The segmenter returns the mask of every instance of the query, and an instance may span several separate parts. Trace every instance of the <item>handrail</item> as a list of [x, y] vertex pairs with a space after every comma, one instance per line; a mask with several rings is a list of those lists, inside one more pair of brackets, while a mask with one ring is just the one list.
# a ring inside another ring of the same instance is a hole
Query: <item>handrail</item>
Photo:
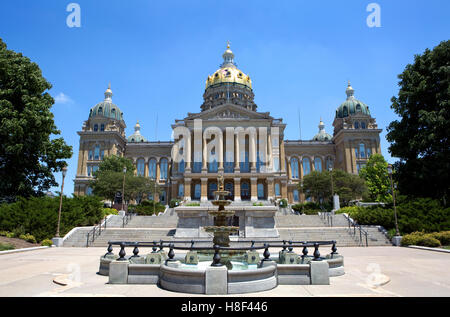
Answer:
[[214, 250], [214, 253], [212, 266], [221, 266], [221, 257], [219, 251], [251, 251], [264, 249], [264, 259], [261, 261], [271, 261], [270, 256], [269, 248], [283, 248], [283, 251], [291, 253], [294, 247], [303, 247], [303, 254], [302, 258], [307, 256], [308, 252], [307, 247], [314, 247], [313, 260], [316, 261], [320, 261], [324, 259], [320, 256], [319, 247], [321, 245], [332, 245], [331, 250], [332, 251], [331, 256], [333, 257], [337, 253], [336, 240], [328, 241], [296, 242], [290, 241], [286, 244], [287, 240], [279, 241], [272, 241], [272, 243], [265, 243], [261, 246], [255, 246], [254, 244], [258, 242], [262, 243], [262, 241], [244, 241], [247, 242], [252, 242], [251, 246], [243, 247], [224, 247], [217, 245], [206, 247], [194, 247], [195, 241], [193, 240], [190, 241], [191, 247], [179, 246], [174, 245], [183, 242], [181, 241], [171, 241], [168, 243], [164, 243], [161, 239], [160, 242], [157, 246], [156, 241], [150, 243], [142, 242], [109, 241], [106, 255], [112, 255], [113, 245], [119, 245], [120, 249], [118, 261], [126, 261], [125, 255], [126, 257], [125, 247], [134, 247], [132, 257], [139, 257], [139, 251], [138, 247], [152, 247], [154, 253], [157, 252], [158, 246], [161, 252], [164, 248], [169, 248], [168, 257], [167, 262], [175, 261], [174, 259], [175, 255], [174, 250], [187, 250], [191, 251], [200, 250]]
[[333, 216], [332, 212], [330, 212], [326, 211], [324, 207], [321, 204], [320, 206], [320, 210], [321, 208], [322, 212], [319, 212], [319, 215], [323, 221], [326, 221], [328, 226], [333, 227]]
[[87, 233], [86, 246], [87, 247], [89, 247], [89, 243], [93, 243], [94, 242], [96, 237], [100, 236], [102, 232], [102, 224], [103, 226], [104, 227], [103, 229], [104, 231], [107, 227], [108, 217], [106, 216], [103, 220], [103, 224], [100, 220], [100, 222], [99, 224], [94, 226], [92, 230], [91, 230]]
[[[357, 242], [359, 239], [359, 245], [364, 245], [363, 240], [363, 234], [365, 238], [365, 246], [368, 247], [368, 232], [361, 227], [357, 222], [348, 215], [344, 214], [348, 221], [348, 228], [349, 232], [355, 239]], [[358, 228], [359, 234], [359, 238], [358, 240], [357, 230]]]

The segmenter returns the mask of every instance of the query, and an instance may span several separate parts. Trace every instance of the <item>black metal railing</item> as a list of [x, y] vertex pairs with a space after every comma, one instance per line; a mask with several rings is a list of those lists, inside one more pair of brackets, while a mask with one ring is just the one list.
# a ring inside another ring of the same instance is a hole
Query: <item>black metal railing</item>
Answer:
[[[87, 233], [86, 246], [87, 247], [89, 247], [89, 244], [94, 242], [96, 238], [100, 236], [102, 232], [102, 231], [106, 230], [107, 226], [107, 223], [109, 219], [106, 216], [99, 224], [94, 226], [92, 230]], [[102, 228], [103, 226], [103, 230]]]
[[360, 245], [364, 245], [368, 248], [368, 232], [361, 227], [358, 223], [347, 215], [346, 217], [348, 222], [348, 228], [349, 232]]
[[124, 216], [122, 220], [123, 220], [122, 227], [123, 228], [127, 225], [134, 215], [133, 213], [126, 213], [126, 215]]
[[332, 212], [326, 211], [326, 209], [322, 206], [320, 204], [321, 213], [320, 211], [319, 215], [324, 222], [330, 227], [333, 227], [333, 220], [334, 214], [333, 216]]
[[[264, 250], [263, 255], [264, 257], [262, 261], [271, 261], [270, 254], [270, 248], [281, 248], [290, 252], [295, 248], [302, 248], [302, 259], [308, 256], [308, 248], [314, 248], [313, 257], [312, 261], [322, 261], [324, 258], [320, 256], [319, 246], [331, 245], [331, 256], [337, 254], [336, 240], [328, 241], [246, 241], [237, 241], [238, 244], [250, 243], [250, 246], [238, 247], [222, 247], [218, 245], [211, 246], [211, 241], [207, 241], [203, 240], [197, 241], [192, 240], [188, 241], [166, 241], [161, 240], [150, 242], [138, 242], [108, 241], [108, 252], [104, 255], [113, 255], [113, 245], [120, 246], [120, 249], [118, 261], [127, 261], [125, 248], [129, 247], [133, 248], [133, 257], [139, 257], [139, 247], [151, 247], [155, 253], [158, 247], [160, 252], [165, 249], [169, 249], [167, 262], [175, 261], [175, 250], [194, 251], [214, 251], [212, 266], [222, 266], [220, 251], [245, 251]], [[208, 243], [210, 246], [195, 246], [200, 243]], [[191, 244], [188, 246], [179, 244]]]

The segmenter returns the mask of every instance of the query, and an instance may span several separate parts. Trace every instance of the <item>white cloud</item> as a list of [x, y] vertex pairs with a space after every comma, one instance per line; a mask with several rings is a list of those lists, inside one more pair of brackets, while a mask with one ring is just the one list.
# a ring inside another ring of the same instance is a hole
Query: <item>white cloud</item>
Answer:
[[57, 104], [72, 104], [74, 101], [68, 96], [61, 92], [59, 94], [54, 97], [56, 105]]

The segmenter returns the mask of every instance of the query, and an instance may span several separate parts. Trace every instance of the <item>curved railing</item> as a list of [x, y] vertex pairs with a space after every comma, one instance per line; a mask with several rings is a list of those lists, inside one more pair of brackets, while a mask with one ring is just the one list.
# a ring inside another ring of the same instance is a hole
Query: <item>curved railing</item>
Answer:
[[[196, 241], [192, 240], [188, 241], [162, 241], [144, 242], [108, 241], [108, 251], [105, 255], [112, 255], [113, 245], [120, 246], [119, 256], [118, 261], [125, 261], [126, 252], [124, 248], [133, 247], [133, 257], [139, 257], [139, 247], [151, 247], [155, 253], [159, 247], [159, 252], [167, 248], [169, 249], [167, 262], [175, 261], [175, 250], [194, 251], [214, 251], [212, 266], [222, 266], [220, 251], [245, 251], [264, 250], [263, 257], [265, 258], [261, 261], [271, 261], [269, 248], [281, 248], [285, 251], [292, 252], [293, 248], [303, 248], [302, 253], [302, 258], [306, 257], [308, 253], [308, 248], [314, 248], [313, 257], [313, 261], [321, 261], [322, 259], [320, 255], [319, 246], [331, 245], [331, 256], [337, 253], [336, 241], [288, 241], [284, 240], [280, 241], [239, 241], [236, 243], [251, 243], [251, 246], [237, 247], [223, 247], [218, 245], [210, 246], [195, 246], [195, 244], [204, 243], [210, 244], [210, 241]], [[191, 246], [177, 246], [177, 244], [185, 244], [190, 242]], [[261, 245], [254, 245], [256, 244], [263, 244]]]

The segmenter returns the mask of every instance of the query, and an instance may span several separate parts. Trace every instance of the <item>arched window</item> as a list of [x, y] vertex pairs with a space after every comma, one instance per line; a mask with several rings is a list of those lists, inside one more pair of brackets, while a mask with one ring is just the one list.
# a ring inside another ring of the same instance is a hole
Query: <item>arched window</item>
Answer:
[[366, 123], [365, 122], [361, 122], [361, 127], [362, 129], [366, 129]]
[[322, 162], [321, 158], [317, 157], [315, 157], [314, 162], [314, 166], [316, 171], [321, 172], [322, 172]]
[[356, 112], [361, 112], [361, 105], [359, 104], [357, 104], [356, 108]]
[[241, 187], [241, 199], [244, 200], [249, 200], [250, 198], [250, 187], [248, 182], [242, 182]]
[[357, 121], [355, 122], [354, 123], [354, 127], [355, 129], [359, 129], [359, 122]]
[[181, 159], [181, 160], [178, 165], [178, 171], [181, 173], [183, 173], [185, 169], [185, 163], [184, 159]]
[[168, 165], [168, 160], [165, 158], [164, 158], [160, 160], [160, 178], [161, 180], [165, 180], [167, 179]]
[[92, 167], [88, 165], [87, 168], [87, 175], [90, 176], [91, 176], [92, 172]]
[[309, 158], [305, 157], [302, 162], [303, 162], [303, 174], [304, 176], [308, 175], [311, 171], [311, 167]]
[[145, 163], [144, 159], [138, 159], [137, 162], [137, 175], [140, 176], [144, 176], [145, 168]]
[[258, 199], [264, 199], [265, 195], [264, 194], [264, 185], [262, 183], [258, 183], [257, 188], [257, 195]]
[[149, 165], [149, 178], [154, 179], [156, 178], [156, 161], [153, 157], [151, 160], [150, 158]]
[[100, 155], [101, 160], [105, 159], [104, 158], [104, 150], [101, 150]]
[[291, 170], [292, 178], [297, 179], [299, 178], [299, 172], [298, 159], [294, 157], [294, 158], [291, 159]]
[[280, 185], [279, 183], [275, 183], [275, 196], [281, 196], [280, 189]]
[[94, 124], [94, 131], [97, 132], [98, 130], [98, 124]]
[[372, 153], [371, 154], [371, 149], [369, 148], [368, 147], [366, 153], [367, 151], [367, 158], [371, 158], [370, 157]]
[[201, 186], [198, 182], [196, 185], [195, 183], [194, 190], [194, 199], [200, 199], [201, 195]]
[[328, 157], [326, 161], [326, 168], [329, 172], [330, 168], [333, 168], [333, 159], [330, 157]]
[[363, 143], [362, 142], [359, 146], [359, 148], [360, 158], [364, 158], [366, 157], [365, 144]]
[[184, 195], [184, 186], [185, 185], [181, 184], [179, 186], [178, 196], [181, 197], [185, 196]]
[[299, 191], [296, 189], [294, 189], [293, 192], [293, 200], [296, 202], [300, 201], [299, 200]]
[[94, 160], [99, 160], [100, 158], [100, 146], [98, 145], [96, 145], [94, 149]]
[[103, 110], [102, 107], [99, 107], [98, 110], [98, 114], [101, 115], [103, 114]]
[[346, 106], [344, 106], [343, 109], [343, 115], [344, 117], [348, 116], [348, 110]]
[[229, 195], [224, 198], [231, 200], [232, 200], [234, 196], [234, 184], [232, 182], [228, 182], [226, 183], [225, 184], [225, 190], [229, 192]]
[[217, 191], [217, 183], [213, 182], [211, 182], [210, 184], [209, 182], [208, 191], [208, 196], [209, 200], [213, 200], [215, 199], [214, 192]]
[[100, 129], [100, 131], [105, 131], [105, 125], [103, 124], [101, 124]]

